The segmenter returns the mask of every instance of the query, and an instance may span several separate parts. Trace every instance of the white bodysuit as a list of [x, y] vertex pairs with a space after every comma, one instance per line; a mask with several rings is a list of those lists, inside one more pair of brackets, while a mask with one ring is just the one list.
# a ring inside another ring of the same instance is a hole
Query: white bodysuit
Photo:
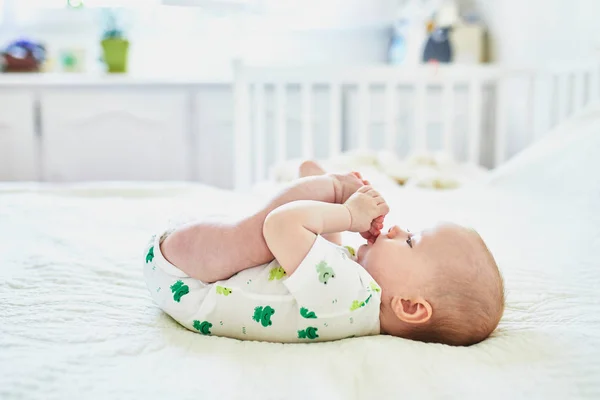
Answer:
[[205, 335], [214, 335], [246, 340], [277, 342], [303, 342], [336, 340], [356, 336], [376, 335], [380, 333], [380, 288], [366, 270], [355, 261], [355, 251], [349, 247], [340, 247], [318, 236], [312, 248], [294, 273], [289, 277], [276, 260], [270, 263], [245, 270], [228, 279], [210, 284], [191, 278], [165, 259], [160, 250], [160, 244], [167, 235], [154, 237], [146, 249], [144, 268], [145, 279], [152, 297], [160, 308], [189, 330]]

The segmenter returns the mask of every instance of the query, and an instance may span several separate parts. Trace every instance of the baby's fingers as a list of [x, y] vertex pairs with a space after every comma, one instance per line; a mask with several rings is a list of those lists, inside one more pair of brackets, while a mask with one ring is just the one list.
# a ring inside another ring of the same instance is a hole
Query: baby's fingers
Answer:
[[371, 230], [370, 228], [369, 232], [372, 236], [376, 238], [377, 237], [381, 234], [381, 230], [375, 227], [371, 227]]
[[383, 227], [383, 223], [379, 222], [377, 217], [377, 219], [372, 220], [371, 226], [376, 228], [378, 229], [382, 229]]
[[368, 240], [368, 241], [372, 239], [372, 235], [370, 231], [365, 231], [367, 232], [361, 232], [360, 234], [364, 239]]
[[388, 214], [390, 210], [388, 204], [384, 201], [383, 203], [379, 204], [378, 203], [379, 212], [380, 212], [382, 216], [384, 216]]

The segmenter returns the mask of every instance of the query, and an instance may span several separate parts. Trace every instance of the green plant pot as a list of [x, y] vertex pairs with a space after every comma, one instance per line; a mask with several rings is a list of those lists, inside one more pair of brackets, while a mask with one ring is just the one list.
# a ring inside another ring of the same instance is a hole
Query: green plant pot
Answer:
[[121, 39], [106, 39], [101, 42], [103, 50], [103, 58], [109, 73], [126, 73], [127, 69], [129, 48], [129, 41]]

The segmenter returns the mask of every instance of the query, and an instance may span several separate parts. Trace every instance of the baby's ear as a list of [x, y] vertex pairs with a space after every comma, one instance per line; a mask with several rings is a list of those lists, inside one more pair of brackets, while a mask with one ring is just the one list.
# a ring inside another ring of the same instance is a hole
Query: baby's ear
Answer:
[[433, 310], [429, 302], [421, 297], [413, 298], [404, 298], [400, 296], [394, 296], [391, 301], [391, 307], [397, 317], [403, 322], [413, 324], [420, 324], [425, 323], [430, 320]]

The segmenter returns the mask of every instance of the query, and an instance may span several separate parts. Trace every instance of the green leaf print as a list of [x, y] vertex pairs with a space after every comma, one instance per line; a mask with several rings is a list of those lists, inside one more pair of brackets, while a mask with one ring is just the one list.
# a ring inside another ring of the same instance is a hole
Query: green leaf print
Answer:
[[360, 308], [365, 306], [369, 302], [372, 297], [372, 295], [369, 295], [368, 298], [363, 301], [355, 300], [352, 303], [351, 308], [350, 306], [350, 311], [354, 311]]
[[152, 262], [154, 257], [154, 246], [151, 246], [146, 256], [146, 263]]
[[173, 297], [174, 301], [179, 302], [183, 296], [189, 293], [189, 286], [185, 285], [183, 281], [179, 280], [173, 284], [170, 288], [173, 294]]
[[357, 256], [356, 255], [355, 249], [353, 247], [349, 246], [344, 246], [348, 251], [351, 255], [353, 257]]
[[254, 309], [254, 313], [252, 319], [261, 324], [263, 327], [267, 327], [273, 324], [272, 323], [271, 318], [275, 312], [275, 310], [269, 306], [259, 306]]
[[212, 334], [210, 330], [211, 327], [213, 326], [211, 322], [205, 321], [194, 320], [193, 323], [193, 327], [197, 330], [203, 335], [210, 335]]
[[370, 285], [370, 289], [375, 292], [380, 292], [381, 290], [378, 285], [373, 282], [371, 282]]
[[326, 261], [322, 260], [320, 263], [316, 265], [316, 269], [318, 276], [319, 281], [324, 284], [326, 285], [331, 278], [335, 278], [335, 274], [333, 269], [328, 265]]
[[306, 329], [297, 331], [299, 340], [300, 339], [306, 339], [313, 340], [319, 337], [318, 333], [317, 335], [318, 328], [314, 327], [307, 327]]
[[307, 309], [303, 307], [300, 309], [300, 313], [303, 318], [307, 318], [308, 319], [313, 318], [317, 318], [316, 314], [312, 311], [310, 311]]

